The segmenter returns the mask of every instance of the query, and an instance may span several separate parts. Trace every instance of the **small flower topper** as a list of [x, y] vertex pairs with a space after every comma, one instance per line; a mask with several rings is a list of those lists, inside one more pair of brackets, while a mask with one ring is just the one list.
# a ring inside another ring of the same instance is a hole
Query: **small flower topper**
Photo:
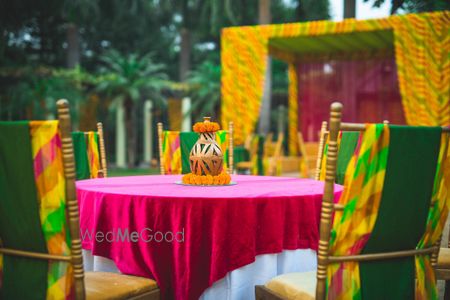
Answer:
[[213, 132], [220, 130], [220, 126], [219, 124], [215, 122], [211, 122], [209, 117], [204, 117], [204, 121], [195, 123], [193, 127], [193, 131], [198, 133]]
[[209, 175], [196, 175], [192, 173], [187, 174], [182, 177], [182, 181], [184, 184], [197, 185], [226, 185], [230, 184], [231, 180], [231, 176], [228, 174], [224, 172], [220, 174], [215, 176]]

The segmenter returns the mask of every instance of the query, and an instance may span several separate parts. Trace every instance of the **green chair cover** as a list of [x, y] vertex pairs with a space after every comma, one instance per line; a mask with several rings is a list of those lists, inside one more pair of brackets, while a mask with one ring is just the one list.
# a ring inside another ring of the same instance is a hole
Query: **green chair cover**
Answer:
[[[390, 135], [389, 151], [384, 186], [377, 220], [369, 240], [361, 253], [365, 254], [386, 251], [396, 251], [408, 249], [415, 249], [424, 233], [432, 196], [435, 175], [440, 146], [442, 129], [438, 127], [432, 128], [399, 126], [389, 125]], [[403, 258], [372, 262], [361, 262], [360, 267], [363, 299], [414, 299], [415, 283], [415, 262], [414, 257]]]
[[343, 131], [345, 132], [341, 132], [341, 138], [339, 146], [337, 166], [336, 175], [336, 183], [343, 185], [344, 181], [345, 175], [348, 164], [355, 150], [360, 136], [359, 132], [347, 132]]
[[[54, 255], [69, 255], [70, 251], [65, 208], [65, 182], [62, 164], [61, 147], [57, 121], [25, 121], [23, 122], [0, 122], [0, 199], [0, 237], [3, 247], [17, 250], [48, 253], [50, 248]], [[65, 285], [71, 281], [65, 279], [70, 266], [65, 262], [41, 260], [9, 255], [3, 255], [3, 280], [0, 292], [0, 299], [52, 299], [70, 296], [72, 286]]]
[[248, 161], [250, 157], [249, 156], [249, 151], [243, 146], [238, 146], [236, 147], [235, 147], [233, 152], [234, 154], [234, 163], [235, 165], [240, 162], [244, 161]]
[[180, 135], [181, 158], [182, 164], [182, 174], [186, 174], [191, 172], [190, 167], [190, 162], [189, 160], [190, 152], [196, 142], [197, 142], [198, 138], [198, 134], [194, 132], [181, 132]]
[[[0, 237], [5, 247], [38, 252], [48, 253], [40, 222], [36, 188], [33, 170], [33, 163], [30, 140], [29, 122], [0, 122], [0, 174], [0, 192], [1, 196], [0, 205]], [[48, 265], [47, 261], [32, 260], [19, 257], [5, 255], [3, 259], [3, 280], [0, 299], [46, 299]]]
[[87, 148], [86, 138], [84, 132], [72, 132], [72, 136], [74, 149], [74, 153], [76, 170], [76, 180], [90, 179], [90, 171]]
[[[360, 133], [358, 132], [340, 131], [338, 138], [338, 158], [336, 170], [336, 177], [335, 182], [338, 184], [343, 185], [346, 172], [348, 164], [358, 144]], [[328, 140], [325, 142], [322, 159], [321, 165], [320, 176], [320, 180], [325, 180], [326, 166], [326, 161], [328, 150]]]
[[[438, 159], [442, 157], [441, 132], [441, 127], [414, 127], [389, 125], [389, 131], [380, 124], [370, 137], [365, 136], [361, 144], [367, 145], [368, 137], [373, 145], [362, 151], [358, 146], [354, 163], [349, 159], [344, 195], [339, 202], [345, 206], [343, 212], [336, 213], [330, 243], [330, 254], [337, 255], [365, 254], [409, 250], [431, 245], [422, 244], [424, 237], [434, 230], [441, 230], [438, 225], [441, 211], [430, 209], [431, 200], [436, 196], [437, 191], [442, 183], [440, 175]], [[347, 262], [329, 265], [328, 280], [328, 292], [335, 296], [347, 292], [347, 296], [356, 299], [414, 299], [415, 295], [417, 274], [426, 274], [431, 281], [430, 269], [424, 270], [425, 266], [419, 263], [415, 256], [394, 259], [363, 261], [359, 263], [359, 278], [353, 274], [350, 279], [353, 290], [348, 291], [336, 282], [341, 281], [347, 270], [356, 270], [353, 262]], [[436, 299], [435, 289], [430, 288], [425, 299]], [[449, 198], [442, 198], [439, 203], [447, 207]], [[367, 233], [368, 225], [370, 218], [376, 222]], [[374, 199], [380, 197], [380, 202], [376, 209]], [[447, 210], [442, 210], [442, 217], [446, 216]], [[353, 145], [356, 138], [350, 136]], [[364, 206], [357, 203], [364, 200]], [[382, 175], [383, 181], [377, 180]], [[355, 190], [353, 184], [359, 187]], [[354, 282], [360, 282], [360, 286]]]

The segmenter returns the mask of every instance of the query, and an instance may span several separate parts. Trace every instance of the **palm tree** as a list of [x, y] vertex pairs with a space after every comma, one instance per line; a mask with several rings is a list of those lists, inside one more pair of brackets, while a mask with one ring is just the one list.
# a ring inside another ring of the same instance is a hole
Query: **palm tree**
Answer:
[[136, 53], [125, 56], [114, 50], [103, 56], [101, 59], [105, 66], [102, 71], [103, 74], [98, 85], [98, 90], [107, 94], [113, 101], [117, 105], [123, 105], [125, 112], [125, 125], [127, 140], [128, 167], [135, 167], [137, 160], [136, 154], [137, 144], [137, 137], [136, 133], [137, 127], [136, 121], [137, 117], [137, 109], [142, 105], [142, 101], [146, 99], [152, 99], [156, 105], [164, 105], [164, 100], [161, 94], [162, 89], [167, 85], [167, 76], [164, 71], [165, 66], [154, 62], [152, 58], [152, 54], [147, 54], [139, 57]]

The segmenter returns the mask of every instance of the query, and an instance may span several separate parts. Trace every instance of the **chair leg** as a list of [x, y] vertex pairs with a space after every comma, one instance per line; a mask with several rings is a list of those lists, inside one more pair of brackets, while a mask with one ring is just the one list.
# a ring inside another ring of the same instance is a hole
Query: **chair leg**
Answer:
[[445, 289], [444, 296], [444, 300], [450, 300], [450, 280], [446, 280], [445, 283]]

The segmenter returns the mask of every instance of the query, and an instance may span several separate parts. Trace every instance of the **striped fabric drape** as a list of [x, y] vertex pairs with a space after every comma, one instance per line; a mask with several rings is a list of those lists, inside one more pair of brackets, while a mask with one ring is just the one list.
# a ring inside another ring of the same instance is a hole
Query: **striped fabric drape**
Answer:
[[[359, 254], [369, 238], [376, 220], [382, 193], [389, 146], [389, 128], [382, 124], [367, 125], [361, 144], [352, 158], [348, 166], [344, 192], [339, 201], [344, 206], [344, 210], [335, 212], [333, 228], [331, 233], [330, 248], [330, 255], [352, 255]], [[344, 262], [329, 265], [327, 271], [327, 291], [328, 299], [361, 299], [359, 264], [355, 262]]]
[[90, 170], [91, 178], [97, 178], [99, 173], [100, 168], [99, 149], [98, 138], [98, 134], [97, 132], [89, 131], [88, 134], [87, 138], [88, 158]]
[[[336, 173], [336, 178], [335, 182], [339, 184], [344, 184], [344, 179], [346, 172], [347, 166], [352, 156], [359, 141], [360, 137], [359, 132], [350, 132], [340, 131], [338, 137], [337, 141], [338, 153], [338, 157]], [[329, 136], [325, 142], [324, 147], [321, 164], [320, 175], [319, 180], [325, 181], [326, 165], [326, 161], [328, 149]]]
[[164, 166], [165, 174], [181, 174], [182, 170], [181, 159], [180, 136], [180, 131], [163, 131], [163, 150]]
[[[61, 140], [58, 128], [58, 121], [30, 121], [30, 131], [35, 180], [40, 211], [40, 216], [42, 228], [47, 245], [48, 253], [56, 255], [70, 255], [70, 240], [69, 233], [66, 221], [66, 209], [65, 186], [64, 172], [62, 163]], [[70, 299], [74, 297], [72, 267], [69, 263], [63, 262], [49, 261], [48, 278], [47, 299]]]
[[77, 180], [80, 180], [94, 178], [98, 178], [99, 174], [100, 167], [99, 148], [98, 133], [93, 131], [87, 132], [72, 132], [72, 138], [73, 140]]
[[[417, 245], [417, 249], [430, 247], [436, 243], [440, 238], [447, 219], [450, 205], [450, 161], [448, 147], [449, 149], [449, 135], [443, 131], [441, 138], [441, 142], [434, 183], [431, 203], [434, 203], [431, 208], [428, 217], [425, 233], [421, 240]], [[417, 278], [416, 285], [416, 299], [437, 299], [438, 295], [433, 268], [432, 268], [429, 256], [416, 256], [415, 261]]]
[[228, 167], [228, 157], [229, 153], [228, 149], [228, 132], [224, 130], [221, 130], [216, 132], [216, 141], [221, 149], [223, 154], [223, 170], [226, 171], [227, 171]]

